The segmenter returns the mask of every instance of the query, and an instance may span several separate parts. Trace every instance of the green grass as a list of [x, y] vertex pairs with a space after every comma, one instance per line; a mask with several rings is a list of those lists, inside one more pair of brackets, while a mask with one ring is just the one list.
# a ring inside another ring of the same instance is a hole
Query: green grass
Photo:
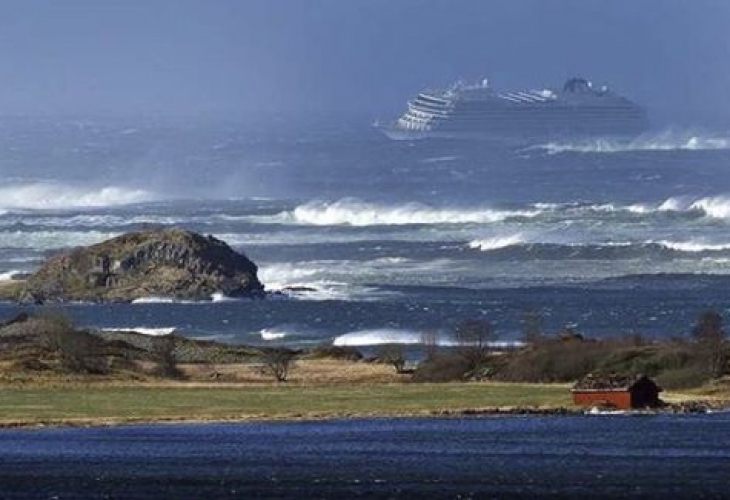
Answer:
[[304, 387], [300, 386], [236, 387], [108, 387], [0, 388], [0, 423], [82, 422], [175, 420], [179, 419], [202, 420], [210, 419], [285, 418], [360, 415], [395, 415], [508, 406], [547, 407], [571, 406], [568, 386], [554, 385], [507, 384], [456, 384], [407, 384]]

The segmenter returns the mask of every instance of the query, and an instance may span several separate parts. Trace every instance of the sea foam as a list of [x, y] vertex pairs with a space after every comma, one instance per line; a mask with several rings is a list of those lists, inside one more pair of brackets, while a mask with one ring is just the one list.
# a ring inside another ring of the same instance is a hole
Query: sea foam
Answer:
[[419, 203], [410, 203], [399, 205], [384, 205], [366, 202], [354, 199], [345, 199], [333, 202], [311, 202], [298, 206], [292, 211], [280, 214], [279, 222], [321, 226], [334, 225], [367, 226], [382, 225], [447, 224], [489, 223], [503, 221], [510, 218], [538, 216], [541, 211], [536, 208], [521, 210], [503, 210], [487, 208], [439, 208]]
[[0, 281], [9, 281], [13, 280], [15, 276], [22, 274], [23, 274], [23, 271], [17, 270], [12, 270], [4, 272], [0, 272]]
[[[383, 329], [368, 329], [351, 332], [336, 337], [333, 341], [333, 345], [338, 346], [350, 346], [354, 347], [393, 344], [415, 345], [429, 343], [434, 341], [433, 336], [414, 330], [381, 328]], [[436, 344], [443, 347], [463, 345], [451, 335], [445, 332], [437, 332], [435, 339]], [[516, 341], [499, 340], [486, 343], [491, 347], [503, 349], [523, 346], [524, 342]]]
[[670, 130], [655, 134], [641, 136], [633, 140], [625, 141], [599, 138], [595, 139], [564, 142], [552, 142], [540, 145], [535, 148], [544, 150], [549, 154], [557, 154], [569, 152], [582, 153], [615, 153], [635, 151], [671, 151], [686, 150], [690, 151], [707, 150], [719, 150], [730, 149], [730, 137], [725, 136], [685, 131], [674, 131]]
[[136, 326], [131, 327], [125, 327], [103, 328], [103, 331], [112, 332], [134, 332], [146, 335], [153, 336], [160, 336], [169, 335], [175, 332], [178, 329], [175, 327], [158, 327]]
[[5, 212], [16, 209], [59, 209], [101, 207], [150, 201], [155, 198], [149, 191], [138, 189], [130, 189], [116, 186], [92, 187], [74, 186], [50, 182], [35, 182], [23, 184], [7, 185], [0, 188], [0, 210]]

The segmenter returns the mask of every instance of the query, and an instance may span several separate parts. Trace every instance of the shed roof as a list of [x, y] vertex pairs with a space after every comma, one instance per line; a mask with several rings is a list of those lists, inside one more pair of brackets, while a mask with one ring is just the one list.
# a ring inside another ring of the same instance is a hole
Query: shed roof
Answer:
[[[573, 387], [573, 391], [606, 391], [617, 392], [628, 391], [639, 382], [647, 382], [656, 385], [653, 380], [644, 375], [633, 375], [612, 373], [610, 374], [604, 374], [592, 373], [577, 382]], [[657, 386], [658, 391], [662, 390]]]

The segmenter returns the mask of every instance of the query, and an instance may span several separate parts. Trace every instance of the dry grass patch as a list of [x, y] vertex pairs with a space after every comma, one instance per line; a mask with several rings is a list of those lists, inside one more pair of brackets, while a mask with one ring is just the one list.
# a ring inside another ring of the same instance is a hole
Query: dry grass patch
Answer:
[[[396, 374], [392, 367], [381, 364], [332, 359], [313, 359], [309, 360], [295, 360], [286, 384], [295, 385], [309, 385], [348, 384], [361, 383], [365, 384], [394, 383], [405, 381], [404, 377]], [[261, 365], [254, 363], [240, 363], [211, 365], [205, 364], [182, 364], [178, 366], [189, 381], [210, 381], [214, 379], [224, 382], [249, 383], [256, 384], [268, 384], [272, 382], [272, 377], [261, 372]]]

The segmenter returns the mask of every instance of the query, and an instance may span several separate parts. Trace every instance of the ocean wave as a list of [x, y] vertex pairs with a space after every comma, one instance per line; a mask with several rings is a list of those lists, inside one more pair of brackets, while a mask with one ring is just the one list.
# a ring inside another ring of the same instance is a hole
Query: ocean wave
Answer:
[[[351, 332], [336, 337], [333, 341], [333, 345], [338, 346], [357, 347], [389, 344], [418, 345], [431, 343], [435, 341], [436, 345], [444, 347], [463, 345], [447, 332], [437, 332], [434, 339], [432, 332], [426, 333], [420, 331], [405, 329], [379, 328], [381, 329], [368, 329]], [[518, 341], [499, 340], [488, 342], [489, 347], [502, 349], [520, 347], [525, 343]]]
[[261, 329], [258, 333], [263, 341], [272, 341], [281, 340], [286, 337], [290, 336], [290, 332], [279, 327], [273, 327], [271, 328], [267, 328]]
[[641, 136], [633, 140], [627, 141], [608, 139], [596, 139], [571, 142], [552, 142], [540, 145], [533, 148], [545, 150], [549, 154], [557, 154], [569, 152], [584, 153], [616, 153], [634, 151], [670, 151], [685, 150], [689, 151], [708, 150], [723, 150], [730, 149], [730, 137], [725, 136], [684, 132], [669, 131], [658, 134]]
[[487, 251], [499, 249], [517, 245], [524, 243], [523, 237], [520, 233], [515, 235], [494, 237], [485, 239], [470, 241], [468, 246], [473, 249], [478, 249], [483, 251]]
[[346, 333], [337, 337], [333, 341], [333, 345], [338, 346], [361, 346], [391, 344], [420, 344], [426, 342], [424, 333], [412, 330], [392, 329], [370, 329]]
[[663, 241], [651, 242], [646, 243], [655, 243], [668, 249], [680, 252], [692, 253], [707, 252], [715, 252], [727, 250], [730, 250], [730, 243], [711, 243], [699, 241], [673, 241], [661, 240]]
[[9, 270], [11, 271], [0, 272], [0, 281], [12, 281], [16, 276], [24, 274], [24, 272], [20, 270]]
[[684, 213], [689, 214], [693, 213], [713, 218], [724, 219], [730, 218], [730, 195], [719, 195], [699, 198], [688, 195], [670, 197], [658, 203], [638, 203], [630, 204], [612, 203], [590, 204], [557, 204], [537, 203], [532, 205], [544, 213], [560, 214], [565, 213], [580, 214], [585, 212], [604, 213], [617, 213], [626, 212], [637, 215], [649, 215], [663, 213]]
[[571, 241], [565, 242], [551, 241], [547, 238], [540, 238], [526, 239], [521, 235], [513, 235], [476, 240], [466, 243], [469, 248], [485, 252], [503, 251], [510, 248], [514, 249], [521, 248], [529, 250], [534, 257], [542, 255], [558, 256], [562, 253], [575, 257], [584, 257], [592, 253], [606, 251], [636, 254], [638, 252], [665, 250], [682, 253], [717, 252], [730, 250], [730, 242], [709, 242], [704, 239], [679, 241], [667, 240], [603, 241]]
[[181, 299], [170, 297], [150, 296], [148, 297], [143, 297], [132, 300], [131, 304], [141, 305], [146, 304], [193, 304], [204, 303], [208, 301], [197, 301], [193, 300]]
[[11, 249], [29, 249], [38, 251], [42, 251], [91, 245], [119, 235], [120, 233], [113, 232], [85, 231], [0, 231], [0, 248]]
[[453, 155], [446, 155], [448, 156], [443, 156], [431, 157], [420, 160], [421, 163], [434, 163], [451, 162], [459, 159], [461, 156]]
[[493, 223], [503, 221], [510, 218], [528, 218], [538, 216], [541, 211], [536, 208], [521, 210], [503, 210], [487, 208], [438, 208], [419, 203], [410, 203], [399, 205], [383, 205], [351, 199], [344, 199], [333, 202], [311, 202], [298, 206], [294, 210], [282, 213], [270, 220], [286, 223], [321, 226], [347, 225], [352, 226], [443, 224]]
[[103, 207], [150, 201], [155, 198], [149, 191], [138, 189], [132, 189], [115, 186], [95, 187], [74, 186], [49, 182], [36, 182], [25, 184], [19, 184], [0, 187], [0, 211], [4, 212], [21, 209], [61, 209], [80, 208]]
[[268, 289], [279, 290], [289, 287], [305, 286], [310, 285], [319, 271], [318, 269], [301, 265], [301, 263], [271, 263], [273, 264], [259, 265], [258, 276], [261, 282], [265, 283]]
[[178, 329], [175, 327], [157, 327], [135, 326], [130, 327], [125, 327], [103, 328], [102, 331], [113, 332], [134, 332], [146, 335], [153, 336], [163, 336], [172, 334]]

